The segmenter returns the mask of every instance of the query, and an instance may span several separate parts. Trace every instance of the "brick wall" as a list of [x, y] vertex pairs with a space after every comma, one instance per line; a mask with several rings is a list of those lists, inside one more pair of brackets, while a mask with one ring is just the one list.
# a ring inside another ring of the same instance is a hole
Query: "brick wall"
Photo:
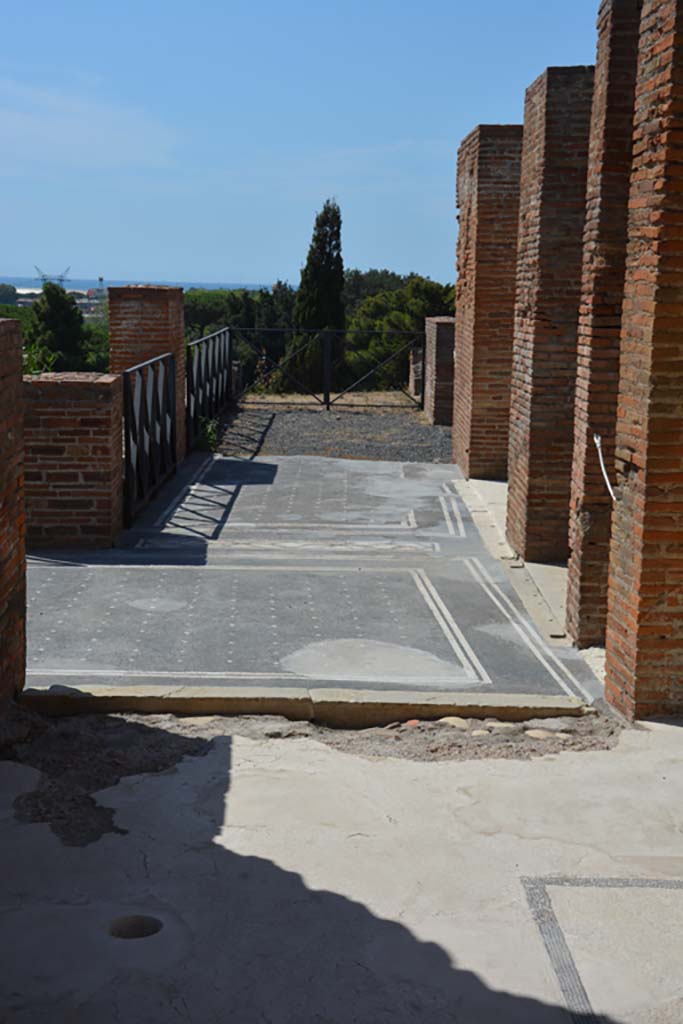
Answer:
[[510, 418], [507, 535], [511, 545], [525, 560], [564, 561], [568, 555], [568, 515], [571, 473], [578, 311], [580, 298], [587, 162], [594, 70], [590, 67], [549, 68], [526, 92], [521, 176], [519, 231]]
[[186, 381], [183, 288], [148, 286], [109, 287], [110, 353], [110, 370], [115, 373], [168, 352], [174, 353], [176, 368], [177, 457], [180, 462], [186, 453]]
[[55, 373], [23, 378], [24, 407], [26, 500], [28, 541], [30, 545], [81, 546], [111, 546], [122, 527], [122, 389], [120, 375], [85, 373]]
[[522, 125], [481, 125], [463, 140], [458, 154], [457, 201], [460, 213], [457, 258], [453, 432], [453, 457], [466, 476], [504, 480], [507, 475], [508, 434], [518, 219]]
[[622, 314], [621, 359], [616, 443], [617, 497], [613, 512], [608, 595], [606, 698], [631, 717], [683, 712], [683, 243], [680, 238], [683, 215], [683, 0], [645, 0], [643, 5], [635, 101], [633, 159], [629, 205], [627, 263]]
[[0, 713], [9, 698], [23, 688], [25, 679], [25, 629], [26, 607], [25, 521], [23, 483], [22, 341], [18, 321], [0, 319]]
[[455, 320], [451, 317], [433, 317], [425, 319], [425, 404], [424, 408], [425, 414], [431, 424], [451, 425], [453, 408], [453, 376], [454, 330]]
[[569, 531], [570, 550], [567, 607], [567, 630], [581, 647], [604, 643], [607, 603], [607, 584], [611, 510], [611, 500], [603, 479], [593, 438], [594, 432], [601, 435], [606, 466], [613, 471], [619, 367], [619, 343], [626, 250], [628, 202], [633, 128], [633, 110], [641, 0], [602, 0], [598, 20], [598, 46], [589, 151], [574, 426], [574, 444]]

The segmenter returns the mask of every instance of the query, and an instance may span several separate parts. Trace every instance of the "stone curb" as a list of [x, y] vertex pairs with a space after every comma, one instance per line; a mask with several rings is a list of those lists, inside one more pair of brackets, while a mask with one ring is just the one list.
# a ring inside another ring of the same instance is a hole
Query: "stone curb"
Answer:
[[587, 706], [576, 697], [519, 694], [449, 693], [438, 692], [287, 688], [255, 688], [247, 690], [236, 687], [169, 687], [148, 685], [143, 687], [98, 687], [95, 692], [55, 687], [26, 689], [20, 696], [19, 703], [29, 709], [53, 715], [67, 715], [85, 713], [131, 712], [200, 715], [279, 715], [295, 721], [313, 721], [334, 727], [359, 728], [383, 725], [413, 718], [431, 720], [450, 715], [472, 718], [494, 718], [504, 721], [523, 721], [529, 719], [584, 715]]

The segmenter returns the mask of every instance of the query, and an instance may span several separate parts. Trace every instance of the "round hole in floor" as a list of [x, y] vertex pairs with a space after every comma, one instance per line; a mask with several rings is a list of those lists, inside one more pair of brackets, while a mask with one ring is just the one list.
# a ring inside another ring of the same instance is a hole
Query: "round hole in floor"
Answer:
[[124, 939], [133, 939], [149, 937], [159, 932], [163, 926], [162, 922], [155, 917], [142, 915], [130, 915], [114, 919], [109, 925], [109, 934], [113, 937]]

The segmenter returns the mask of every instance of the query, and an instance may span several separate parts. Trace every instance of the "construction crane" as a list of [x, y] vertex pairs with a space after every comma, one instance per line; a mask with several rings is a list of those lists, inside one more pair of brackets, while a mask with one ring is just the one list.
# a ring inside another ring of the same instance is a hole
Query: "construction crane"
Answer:
[[60, 275], [48, 275], [36, 265], [34, 265], [38, 275], [36, 280], [40, 280], [43, 285], [47, 282], [53, 282], [62, 285], [69, 280], [68, 274], [70, 270], [70, 266], [65, 269]]

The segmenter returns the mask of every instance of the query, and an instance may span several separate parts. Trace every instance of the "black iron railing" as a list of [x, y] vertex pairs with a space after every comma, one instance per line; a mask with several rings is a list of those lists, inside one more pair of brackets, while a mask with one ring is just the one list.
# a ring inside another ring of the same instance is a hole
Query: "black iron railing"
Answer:
[[229, 328], [225, 328], [189, 344], [187, 350], [186, 378], [187, 382], [187, 427], [188, 449], [192, 449], [201, 433], [202, 420], [215, 418], [230, 400], [232, 389], [232, 341]]
[[176, 380], [174, 355], [168, 353], [123, 371], [124, 436], [124, 523], [129, 528], [136, 516], [175, 472], [177, 463], [176, 440]]
[[[285, 391], [306, 394], [328, 409], [353, 391], [378, 389], [402, 391], [418, 408], [424, 408], [424, 380], [419, 395], [410, 394], [405, 388], [408, 380], [408, 353], [413, 350], [424, 365], [425, 337], [423, 332], [391, 330], [306, 330], [295, 328], [231, 328], [231, 339], [236, 351], [239, 345], [252, 353], [253, 368], [244, 386], [233, 396], [237, 401], [251, 391]], [[383, 357], [358, 359], [360, 351], [374, 344]], [[394, 372], [388, 373], [390, 366]]]

